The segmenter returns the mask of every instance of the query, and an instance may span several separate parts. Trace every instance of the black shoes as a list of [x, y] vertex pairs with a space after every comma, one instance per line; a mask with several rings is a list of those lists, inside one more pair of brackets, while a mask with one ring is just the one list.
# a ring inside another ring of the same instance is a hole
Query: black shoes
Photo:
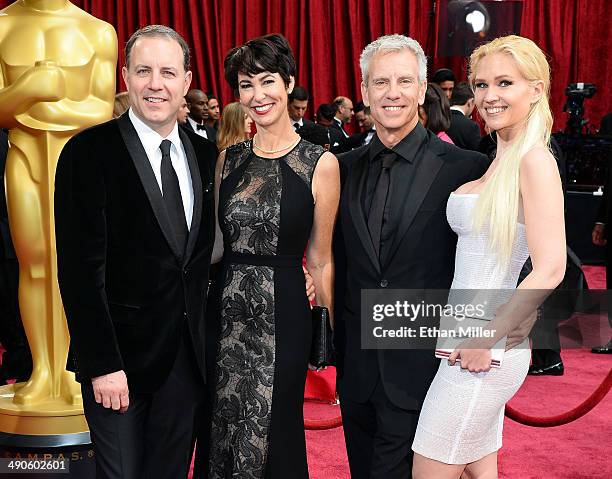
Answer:
[[601, 354], [612, 354], [612, 341], [611, 339], [608, 343], [602, 346], [592, 348], [591, 351], [592, 353]]
[[528, 374], [536, 376], [550, 375], [555, 376], [560, 376], [564, 374], [564, 366], [562, 362], [560, 362], [550, 365], [540, 366], [542, 365], [533, 365], [529, 367]]

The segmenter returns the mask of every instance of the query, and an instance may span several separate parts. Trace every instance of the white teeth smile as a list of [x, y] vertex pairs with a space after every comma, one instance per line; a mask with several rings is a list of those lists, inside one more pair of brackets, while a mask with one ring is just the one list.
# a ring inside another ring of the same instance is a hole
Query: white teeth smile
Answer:
[[144, 99], [148, 102], [156, 103], [160, 103], [166, 100], [162, 99], [164, 98], [148, 97]]
[[268, 111], [272, 106], [271, 103], [270, 105], [257, 106], [253, 108], [258, 112], [261, 113]]
[[387, 106], [382, 108], [387, 111], [397, 111], [401, 110], [402, 107], [398, 106]]
[[486, 112], [489, 114], [495, 114], [500, 113], [506, 109], [508, 107], [489, 107], [491, 108], [486, 108]]

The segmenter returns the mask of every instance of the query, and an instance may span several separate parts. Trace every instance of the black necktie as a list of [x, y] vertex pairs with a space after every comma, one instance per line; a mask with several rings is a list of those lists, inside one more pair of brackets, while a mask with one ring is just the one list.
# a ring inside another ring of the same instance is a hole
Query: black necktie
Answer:
[[368, 216], [368, 227], [370, 234], [377, 256], [380, 260], [380, 243], [386, 202], [389, 190], [390, 180], [390, 169], [397, 154], [390, 151], [380, 153], [381, 170], [374, 192], [373, 197]]
[[188, 236], [188, 230], [183, 202], [180, 190], [178, 178], [172, 164], [170, 154], [171, 142], [165, 138], [160, 145], [160, 149], [162, 153], [161, 170], [162, 190], [164, 202], [181, 252], [184, 252]]
[[204, 124], [196, 124], [196, 129], [199, 130], [204, 130], [206, 129]]
[[293, 126], [296, 131], [300, 128], [300, 124], [297, 122], [296, 121], [293, 125]]

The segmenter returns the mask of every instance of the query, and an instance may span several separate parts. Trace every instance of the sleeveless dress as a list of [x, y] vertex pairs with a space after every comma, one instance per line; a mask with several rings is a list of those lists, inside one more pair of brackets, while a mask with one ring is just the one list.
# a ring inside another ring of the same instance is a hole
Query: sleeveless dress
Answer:
[[313, 222], [314, 207], [311, 184], [315, 167], [325, 149], [302, 140], [287, 154], [276, 159], [262, 158], [253, 153], [251, 140], [227, 148], [219, 195], [219, 220], [224, 239], [223, 280], [221, 299], [210, 445], [210, 478], [285, 478], [308, 478], [303, 420], [303, 397], [311, 340], [311, 314], [301, 265]]
[[[530, 353], [527, 337], [523, 342], [514, 348], [505, 352], [501, 367], [481, 373], [473, 373], [463, 369], [459, 365], [449, 366], [447, 360], [442, 360], [436, 375], [429, 389], [423, 404], [412, 449], [420, 455], [448, 464], [466, 464], [476, 461], [501, 448], [505, 405], [519, 389], [526, 377], [530, 361]], [[472, 214], [478, 195], [452, 193], [447, 204], [447, 218], [450, 226], [458, 235], [455, 264], [455, 271], [449, 298], [453, 296], [453, 290], [506, 290], [508, 300], [516, 288], [521, 269], [529, 255], [524, 224], [518, 223], [515, 242], [508, 265], [500, 265], [496, 253], [490, 250], [488, 229], [477, 231], [472, 227]], [[490, 311], [494, 311], [497, 307], [490, 305]]]

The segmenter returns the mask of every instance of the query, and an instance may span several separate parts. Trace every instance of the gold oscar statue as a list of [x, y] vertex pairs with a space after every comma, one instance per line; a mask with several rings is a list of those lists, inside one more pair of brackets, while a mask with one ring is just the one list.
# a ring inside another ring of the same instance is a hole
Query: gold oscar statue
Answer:
[[69, 336], [57, 281], [53, 202], [55, 170], [60, 152], [69, 138], [84, 128], [98, 124], [111, 118], [115, 88], [115, 70], [117, 58], [117, 36], [112, 26], [90, 15], [66, 0], [19, 0], [0, 11], [0, 126], [10, 129], [9, 135], [10, 147], [6, 164], [6, 191], [11, 231], [19, 262], [19, 298], [20, 312], [33, 358], [33, 373], [27, 382], [0, 388], [0, 432], [14, 434], [65, 434], [87, 431], [79, 385], [65, 368], [69, 342]]

